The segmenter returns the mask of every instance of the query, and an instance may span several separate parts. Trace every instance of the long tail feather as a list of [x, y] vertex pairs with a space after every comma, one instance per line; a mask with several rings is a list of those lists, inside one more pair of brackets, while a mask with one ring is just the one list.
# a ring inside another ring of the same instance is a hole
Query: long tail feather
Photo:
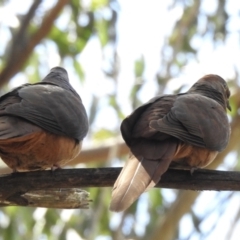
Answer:
[[125, 165], [120, 174], [114, 185], [112, 195], [112, 200], [110, 206], [110, 210], [118, 212], [123, 211], [129, 207], [145, 190], [155, 186], [160, 179], [162, 174], [167, 170], [171, 160], [148, 160], [143, 158], [138, 160], [133, 154]]

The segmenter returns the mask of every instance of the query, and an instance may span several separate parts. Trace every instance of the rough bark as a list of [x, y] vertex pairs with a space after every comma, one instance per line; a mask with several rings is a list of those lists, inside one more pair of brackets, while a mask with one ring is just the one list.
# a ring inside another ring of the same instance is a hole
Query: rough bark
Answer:
[[[65, 190], [63, 191], [72, 191], [72, 189], [78, 189], [86, 187], [112, 187], [122, 168], [83, 168], [81, 169], [59, 169], [55, 171], [41, 171], [21, 173], [16, 173], [0, 176], [0, 201], [2, 205], [36, 206], [36, 202], [32, 199], [30, 195], [36, 193], [40, 194], [41, 190], [44, 196], [44, 191], [47, 191], [48, 195], [51, 195], [51, 189], [54, 197], [60, 188]], [[192, 190], [198, 191], [203, 190], [211, 190], [222, 191], [227, 190], [236, 191], [240, 190], [240, 172], [235, 172], [208, 170], [197, 170], [192, 174], [187, 170], [183, 170], [169, 169], [163, 176], [161, 180], [156, 187]], [[56, 204], [53, 196], [52, 206], [48, 201], [48, 207], [52, 207]], [[28, 200], [26, 200], [26, 193], [28, 196]], [[194, 196], [196, 196], [196, 192], [194, 192]]]

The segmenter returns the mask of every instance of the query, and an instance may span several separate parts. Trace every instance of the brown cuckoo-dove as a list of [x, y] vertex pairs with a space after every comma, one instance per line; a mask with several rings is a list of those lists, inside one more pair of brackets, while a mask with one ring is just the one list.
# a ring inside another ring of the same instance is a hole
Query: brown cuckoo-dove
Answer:
[[86, 112], [80, 97], [70, 84], [67, 72], [64, 68], [58, 67], [54, 67], [50, 72], [41, 82], [33, 84], [25, 84], [0, 97], [0, 156], [7, 165], [15, 171], [26, 171], [39, 170], [56, 167], [60, 167], [78, 155], [81, 149], [81, 144], [88, 131], [88, 121]]
[[201, 168], [206, 166], [213, 161], [217, 154], [225, 148], [229, 140], [230, 132], [230, 127], [226, 112], [227, 108], [231, 110], [229, 103], [230, 92], [226, 83], [220, 76], [211, 74], [203, 77], [194, 84], [187, 92], [174, 95], [165, 95], [156, 97], [138, 108], [122, 122], [121, 127], [122, 136], [131, 151], [131, 155], [121, 172], [113, 187], [112, 198], [110, 206], [110, 210], [115, 211], [122, 211], [129, 207], [144, 191], [156, 185], [161, 178], [162, 174], [168, 169], [171, 164], [190, 169]]

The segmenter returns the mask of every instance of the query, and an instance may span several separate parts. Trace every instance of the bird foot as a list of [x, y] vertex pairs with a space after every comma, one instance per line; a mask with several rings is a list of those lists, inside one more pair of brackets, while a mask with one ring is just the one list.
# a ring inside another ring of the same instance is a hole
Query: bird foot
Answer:
[[61, 168], [58, 164], [54, 164], [51, 168], [52, 173], [53, 172], [58, 169], [62, 169]]

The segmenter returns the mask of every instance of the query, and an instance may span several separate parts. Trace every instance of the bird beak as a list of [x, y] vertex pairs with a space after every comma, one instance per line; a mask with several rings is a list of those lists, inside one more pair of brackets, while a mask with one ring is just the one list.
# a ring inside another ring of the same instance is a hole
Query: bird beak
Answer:
[[227, 107], [231, 112], [232, 109], [229, 103], [229, 101], [227, 101]]

